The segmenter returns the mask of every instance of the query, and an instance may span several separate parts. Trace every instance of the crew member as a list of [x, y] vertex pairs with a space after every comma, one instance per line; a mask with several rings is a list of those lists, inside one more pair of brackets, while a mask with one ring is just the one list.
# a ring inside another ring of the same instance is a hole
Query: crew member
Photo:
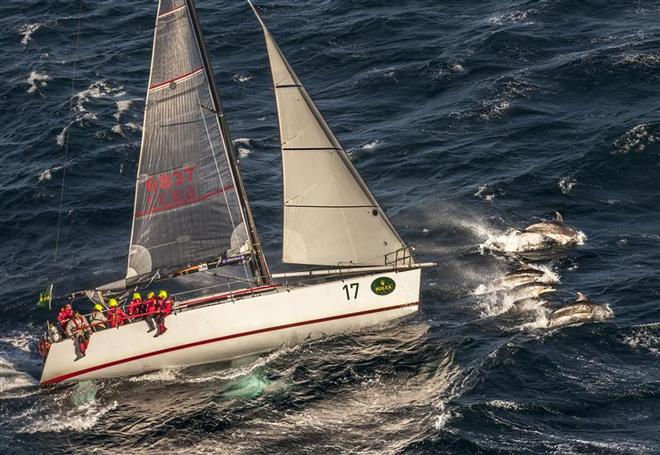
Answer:
[[73, 316], [73, 309], [71, 304], [67, 302], [60, 310], [57, 316], [58, 325], [63, 335], [66, 333], [66, 328], [68, 323]]
[[149, 327], [147, 333], [154, 331], [156, 328], [156, 324], [154, 318], [157, 311], [157, 307], [158, 303], [155, 297], [155, 293], [151, 290], [147, 295], [147, 299], [143, 303], [141, 312], [147, 314], [143, 317]]
[[133, 295], [132, 299], [128, 306], [128, 315], [132, 318], [135, 316], [141, 315], [145, 311], [142, 311], [143, 301], [140, 293], [136, 292]]
[[90, 335], [89, 325], [85, 317], [76, 311], [68, 323], [66, 329], [66, 333], [74, 342], [76, 357], [75, 361], [85, 357], [87, 348], [89, 343]]
[[95, 304], [94, 308], [91, 314], [90, 319], [91, 324], [90, 325], [93, 331], [97, 331], [105, 329], [108, 327], [108, 320], [104, 314], [104, 307], [100, 304]]
[[126, 314], [118, 305], [118, 301], [114, 298], [109, 299], [109, 308], [107, 311], [107, 318], [110, 324], [114, 328], [116, 328], [124, 323], [127, 318]]
[[173, 303], [171, 298], [170, 298], [165, 290], [159, 291], [157, 305], [158, 312], [156, 317], [156, 321], [158, 325], [158, 329], [154, 337], [157, 337], [165, 333], [167, 329], [164, 322], [166, 317], [172, 312]]

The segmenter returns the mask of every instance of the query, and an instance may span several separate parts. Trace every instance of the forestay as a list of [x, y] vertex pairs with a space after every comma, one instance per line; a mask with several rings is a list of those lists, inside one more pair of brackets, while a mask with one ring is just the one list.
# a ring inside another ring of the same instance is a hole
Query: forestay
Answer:
[[[150, 77], [146, 101], [142, 142], [137, 179], [133, 225], [129, 255], [127, 277], [140, 276], [187, 266], [222, 257], [229, 257], [251, 252], [250, 237], [245, 223], [242, 203], [237, 192], [240, 177], [232, 174], [229, 153], [217, 113], [210, 85], [210, 69], [205, 68], [203, 50], [196, 36], [190, 2], [185, 0], [160, 0], [159, 5], [153, 47]], [[248, 267], [241, 267], [246, 278], [251, 279], [252, 273]]]
[[382, 265], [410, 259], [405, 245], [353, 166], [287, 61], [252, 4], [264, 32], [274, 85], [279, 119], [283, 165], [284, 193], [284, 215], [283, 262], [313, 265]]

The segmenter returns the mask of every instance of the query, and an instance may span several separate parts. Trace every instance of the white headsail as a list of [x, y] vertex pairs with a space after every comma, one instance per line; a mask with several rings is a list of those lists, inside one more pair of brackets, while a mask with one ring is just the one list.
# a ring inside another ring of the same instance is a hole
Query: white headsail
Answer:
[[279, 119], [283, 165], [284, 201], [283, 262], [311, 265], [358, 265], [362, 266], [392, 264], [410, 258], [406, 246], [366, 186], [290, 66], [252, 4], [250, 3], [263, 29], [272, 73]]

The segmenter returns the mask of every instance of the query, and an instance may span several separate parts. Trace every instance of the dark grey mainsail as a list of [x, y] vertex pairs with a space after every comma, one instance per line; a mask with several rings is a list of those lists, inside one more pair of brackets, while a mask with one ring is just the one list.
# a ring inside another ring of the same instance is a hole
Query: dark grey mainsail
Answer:
[[192, 0], [161, 0], [158, 8], [149, 83], [146, 101], [141, 151], [137, 177], [134, 214], [128, 263], [127, 278], [164, 274], [211, 261], [227, 262], [246, 261], [242, 273], [246, 279], [257, 281], [268, 280], [268, 270], [259, 246], [259, 242], [232, 148]]

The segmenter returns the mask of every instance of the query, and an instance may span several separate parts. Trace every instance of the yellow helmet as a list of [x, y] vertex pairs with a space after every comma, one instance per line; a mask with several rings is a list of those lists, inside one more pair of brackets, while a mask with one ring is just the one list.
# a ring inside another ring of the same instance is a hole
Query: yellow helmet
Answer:
[[155, 293], [152, 291], [150, 291], [149, 293], [148, 291], [147, 298], [151, 298], [155, 297]]
[[111, 298], [109, 301], [109, 307], [117, 307], [118, 305], [118, 303], [116, 299], [115, 298]]
[[95, 304], [94, 309], [98, 311], [103, 311], [104, 308], [103, 307], [101, 304]]
[[165, 290], [160, 290], [158, 294], [158, 297], [161, 298], [167, 298], [168, 294]]
[[132, 297], [134, 299], [139, 299], [141, 300], [142, 298], [140, 293], [136, 292], [135, 292]]

